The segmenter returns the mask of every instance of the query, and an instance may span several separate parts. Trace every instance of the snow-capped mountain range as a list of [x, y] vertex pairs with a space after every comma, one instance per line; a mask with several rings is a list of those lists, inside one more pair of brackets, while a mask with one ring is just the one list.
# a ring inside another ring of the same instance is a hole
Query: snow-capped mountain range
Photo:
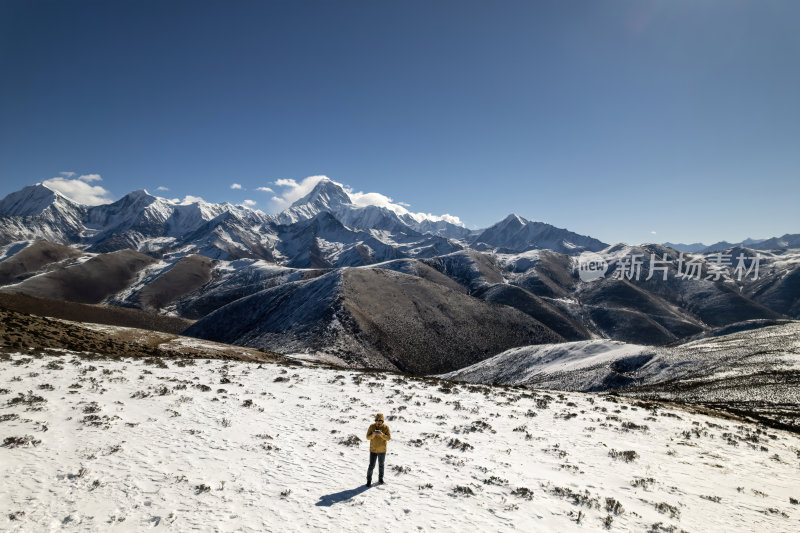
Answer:
[[340, 185], [327, 178], [322, 180], [305, 196], [294, 202], [288, 209], [274, 216], [244, 206], [196, 201], [181, 203], [152, 195], [144, 190], [133, 191], [114, 203], [95, 206], [81, 205], [42, 184], [27, 187], [0, 200], [0, 245], [34, 239], [79, 246], [89, 251], [106, 252], [129, 248], [155, 255], [182, 255], [195, 252], [216, 259], [258, 258], [292, 266], [319, 267], [363, 265], [401, 257], [431, 257], [473, 247], [484, 250], [501, 249], [515, 251], [550, 249], [566, 253], [578, 253], [584, 250], [599, 250], [608, 245], [597, 240], [540, 222], [530, 222], [514, 214], [486, 230], [472, 231], [450, 222], [374, 205], [358, 206]]
[[766, 239], [756, 239], [748, 238], [735, 244], [727, 241], [721, 241], [711, 245], [706, 245], [702, 243], [696, 243], [688, 244], [667, 242], [662, 244], [680, 251], [692, 253], [710, 253], [723, 251], [736, 246], [759, 250], [768, 250], [800, 248], [800, 234], [787, 234], [780, 237], [774, 237]]
[[[471, 230], [446, 220], [374, 205], [358, 205], [342, 186], [325, 177], [305, 196], [277, 215], [271, 215], [245, 206], [199, 200], [180, 202], [155, 196], [144, 190], [132, 191], [114, 203], [95, 206], [82, 205], [43, 184], [31, 185], [0, 200], [0, 247], [12, 242], [38, 239], [81, 247], [89, 251], [106, 252], [130, 248], [153, 255], [180, 256], [195, 252], [216, 259], [257, 258], [291, 266], [306, 267], [355, 266], [403, 257], [431, 257], [465, 249], [504, 253], [515, 253], [533, 250], [551, 250], [569, 255], [602, 250], [609, 245], [594, 238], [512, 214], [490, 227], [480, 230]], [[708, 253], [739, 245], [758, 250], [800, 248], [800, 235], [787, 234], [782, 237], [734, 244], [722, 242], [708, 247], [698, 242], [692, 245], [666, 244], [676, 250]]]

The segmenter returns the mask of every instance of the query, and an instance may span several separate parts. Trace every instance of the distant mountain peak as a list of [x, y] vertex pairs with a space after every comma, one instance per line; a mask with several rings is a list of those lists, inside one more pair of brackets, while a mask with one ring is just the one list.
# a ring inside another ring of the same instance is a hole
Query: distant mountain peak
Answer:
[[351, 198], [343, 188], [328, 178], [324, 178], [318, 182], [308, 194], [294, 202], [290, 208], [302, 206], [312, 206], [319, 209], [324, 208], [328, 209], [343, 205], [348, 205], [352, 204]]
[[688, 244], [682, 243], [663, 242], [662, 245], [671, 248], [680, 252], [696, 253], [701, 252], [709, 246], [705, 244], [700, 242]]
[[526, 225], [530, 222], [526, 219], [515, 213], [511, 213], [500, 223], [504, 224], [515, 223], [522, 226]]
[[471, 244], [476, 245], [483, 249], [487, 246], [491, 248], [522, 252], [533, 249], [548, 249], [568, 254], [575, 254], [585, 250], [597, 251], [608, 245], [591, 237], [577, 234], [563, 228], [559, 228], [542, 222], [532, 222], [516, 214], [512, 213], [503, 220], [481, 232], [473, 238]]
[[60, 195], [63, 196], [62, 194], [55, 190], [48, 187], [42, 182], [35, 183], [36, 184], [24, 187], [20, 192], [26, 190], [39, 192], [43, 194], [47, 193]]
[[61, 203], [65, 203], [70, 206], [78, 206], [74, 202], [59, 192], [49, 188], [41, 183], [37, 183], [10, 194], [0, 201], [0, 215], [13, 216], [28, 216], [41, 214], [46, 209], [57, 202]]
[[111, 208], [122, 209], [142, 209], [156, 203], [166, 203], [166, 200], [152, 195], [144, 189], [140, 189], [131, 192], [125, 195], [117, 201], [110, 204], [104, 204], [100, 206], [96, 206], [101, 210], [107, 210]]
[[146, 189], [138, 189], [131, 192], [126, 195], [128, 197], [134, 198], [147, 197], [151, 197], [155, 198], [154, 196], [149, 193]]

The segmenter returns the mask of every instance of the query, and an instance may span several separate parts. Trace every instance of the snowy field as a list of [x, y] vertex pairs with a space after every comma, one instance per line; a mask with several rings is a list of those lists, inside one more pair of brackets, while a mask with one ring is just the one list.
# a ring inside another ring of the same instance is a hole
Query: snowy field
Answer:
[[[790, 433], [612, 397], [575, 393], [535, 392], [407, 378], [385, 373], [362, 373], [313, 367], [209, 360], [95, 359], [66, 354], [59, 356], [11, 356], [0, 363], [0, 531], [310, 531], [692, 531], [798, 531], [800, 516], [800, 437]], [[387, 485], [364, 487], [369, 445], [363, 435], [377, 411], [385, 413], [392, 433], [386, 464]]]

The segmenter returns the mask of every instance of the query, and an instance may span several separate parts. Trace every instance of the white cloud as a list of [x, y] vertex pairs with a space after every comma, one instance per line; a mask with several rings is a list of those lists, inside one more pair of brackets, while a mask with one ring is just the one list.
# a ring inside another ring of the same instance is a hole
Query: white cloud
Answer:
[[231, 189], [235, 189], [239, 190], [243, 188], [242, 187], [241, 185], [237, 183], [232, 183], [230, 187]]
[[447, 214], [439, 215], [434, 215], [430, 213], [412, 212], [406, 208], [411, 207], [410, 204], [402, 202], [394, 202], [391, 198], [379, 193], [371, 193], [355, 192], [348, 187], [344, 187], [354, 204], [363, 207], [369, 205], [374, 205], [386, 208], [393, 211], [399, 215], [409, 215], [418, 222], [425, 220], [438, 221], [445, 221], [455, 225], [464, 226], [459, 217]]
[[264, 192], [273, 193], [274, 193], [273, 189], [268, 187], [257, 187], [256, 190]]
[[77, 174], [74, 172], [70, 171], [66, 171], [64, 172], [59, 172], [60, 175], [67, 178], [71, 178], [75, 176]]
[[79, 179], [69, 179], [62, 177], [55, 177], [42, 182], [45, 186], [64, 195], [77, 203], [85, 205], [97, 205], [112, 203], [111, 192], [98, 185], [93, 186]]
[[98, 174], [85, 174], [87, 175], [82, 175], [78, 177], [78, 180], [88, 183], [96, 181], [102, 181], [102, 177]]
[[156, 189], [156, 191], [169, 191], [170, 189], [166, 187], [162, 186], [158, 186]]
[[256, 205], [256, 202], [252, 200], [248, 199], [246, 199], [241, 203], [244, 205], [248, 207], [252, 207]]
[[403, 202], [396, 202], [391, 198], [380, 193], [355, 191], [350, 187], [335, 181], [323, 175], [306, 177], [299, 184], [293, 179], [279, 179], [274, 184], [285, 189], [281, 195], [272, 196], [271, 200], [276, 211], [288, 208], [292, 203], [306, 195], [321, 181], [329, 180], [343, 188], [356, 206], [363, 207], [370, 205], [374, 205], [392, 210], [399, 215], [409, 215], [418, 222], [425, 220], [438, 221], [444, 221], [461, 226], [465, 226], [459, 217], [448, 214], [436, 215], [429, 213], [415, 213], [406, 208], [411, 206]]
[[202, 203], [204, 202], [203, 198], [198, 196], [186, 195], [182, 201], [179, 203], [182, 205], [187, 205], [195, 203]]
[[380, 193], [371, 193], [355, 192], [349, 189], [348, 194], [355, 205], [362, 207], [370, 205], [373, 205], [390, 208], [394, 207], [406, 210], [402, 206], [392, 203], [392, 199]]
[[297, 182], [293, 179], [278, 179], [278, 180], [274, 182], [274, 185], [281, 187], [296, 187], [298, 186]]
[[656, 235], [656, 231], [651, 231], [650, 233], [654, 235]]
[[452, 215], [446, 213], [441, 215], [434, 215], [430, 213], [424, 213], [420, 212], [418, 213], [410, 213], [417, 221], [428, 220], [436, 222], [439, 221], [444, 221], [458, 226], [465, 227], [465, 225], [458, 216]]

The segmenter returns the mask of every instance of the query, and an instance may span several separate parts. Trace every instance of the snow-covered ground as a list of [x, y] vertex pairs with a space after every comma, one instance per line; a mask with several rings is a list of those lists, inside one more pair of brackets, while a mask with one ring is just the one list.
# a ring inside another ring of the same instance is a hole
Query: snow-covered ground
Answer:
[[[308, 366], [197, 360], [193, 364], [175, 360], [92, 359], [68, 354], [61, 356], [14, 356], [0, 362], [0, 531], [135, 531], [147, 529], [183, 531], [597, 531], [606, 528], [619, 531], [797, 531], [800, 514], [800, 437], [794, 434], [650, 404], [589, 394], [538, 392], [408, 378], [386, 373], [363, 373]], [[377, 411], [385, 413], [392, 433], [386, 465], [387, 485], [364, 487], [368, 447], [363, 434]]]

